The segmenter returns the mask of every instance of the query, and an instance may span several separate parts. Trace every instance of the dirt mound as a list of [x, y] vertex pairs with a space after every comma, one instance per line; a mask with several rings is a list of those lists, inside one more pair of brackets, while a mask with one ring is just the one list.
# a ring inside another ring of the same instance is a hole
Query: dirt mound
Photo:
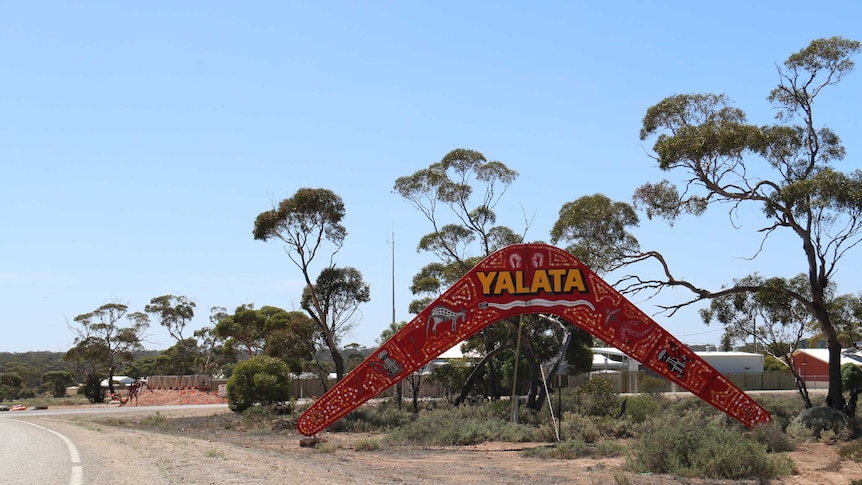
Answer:
[[212, 391], [202, 391], [195, 389], [173, 390], [154, 390], [144, 389], [138, 393], [137, 399], [133, 398], [124, 405], [129, 406], [147, 406], [170, 405], [207, 404], [226, 404], [228, 399], [219, 397], [217, 393]]

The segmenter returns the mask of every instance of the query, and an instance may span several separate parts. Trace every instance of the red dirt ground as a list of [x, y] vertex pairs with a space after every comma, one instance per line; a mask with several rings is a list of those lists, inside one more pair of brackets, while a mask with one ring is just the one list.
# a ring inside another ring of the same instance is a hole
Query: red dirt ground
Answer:
[[138, 393], [137, 401], [134, 397], [123, 406], [146, 406], [169, 405], [206, 404], [227, 404], [227, 398], [219, 397], [217, 393], [213, 391], [206, 392], [195, 389], [175, 390], [154, 390], [144, 389]]

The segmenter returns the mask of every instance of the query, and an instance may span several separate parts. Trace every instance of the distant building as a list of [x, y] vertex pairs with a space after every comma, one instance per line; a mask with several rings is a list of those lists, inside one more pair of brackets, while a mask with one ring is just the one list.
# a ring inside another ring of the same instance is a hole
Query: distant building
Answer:
[[[113, 376], [113, 381], [115, 385], [127, 386], [135, 381], [135, 379], [128, 376]], [[101, 387], [108, 388], [108, 379], [103, 379], [100, 383]]]
[[694, 352], [700, 357], [721, 373], [726, 375], [731, 374], [760, 373], [764, 372], [764, 355], [756, 353], [732, 351], [726, 352], [717, 351], [719, 352]]
[[[705, 351], [695, 353], [717, 370], [723, 374], [763, 373], [764, 369], [764, 358], [761, 354], [745, 352], [717, 352]], [[592, 348], [593, 354], [593, 371], [622, 370], [636, 371], [640, 369], [640, 363], [630, 358], [620, 350], [612, 347], [605, 348]]]
[[[828, 366], [829, 358], [829, 353], [828, 349], [797, 349], [793, 354], [797, 371], [805, 381], [829, 381], [829, 376]], [[846, 350], [842, 352], [840, 363], [842, 365], [849, 363], [862, 367], [862, 354], [857, 350]]]

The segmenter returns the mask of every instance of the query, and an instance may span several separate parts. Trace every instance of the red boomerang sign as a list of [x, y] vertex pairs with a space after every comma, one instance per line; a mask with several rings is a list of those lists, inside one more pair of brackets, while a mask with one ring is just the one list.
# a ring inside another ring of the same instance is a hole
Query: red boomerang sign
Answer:
[[705, 361], [670, 334], [571, 254], [558, 248], [542, 244], [511, 245], [490, 255], [464, 276], [306, 410], [298, 419], [298, 431], [307, 436], [315, 435], [367, 401], [424, 366], [445, 351], [491, 324], [506, 318], [533, 313], [553, 314], [601, 339], [749, 427], [770, 422], [771, 418], [766, 410]]

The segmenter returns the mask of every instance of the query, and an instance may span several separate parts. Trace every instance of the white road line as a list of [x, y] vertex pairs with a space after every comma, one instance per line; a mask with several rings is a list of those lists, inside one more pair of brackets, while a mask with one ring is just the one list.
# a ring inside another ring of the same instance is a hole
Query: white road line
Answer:
[[83, 469], [81, 463], [80, 455], [75, 445], [65, 436], [53, 430], [26, 421], [12, 420], [35, 427], [53, 434], [60, 438], [66, 445], [69, 450], [71, 461], [71, 473], [69, 485], [83, 485]]

